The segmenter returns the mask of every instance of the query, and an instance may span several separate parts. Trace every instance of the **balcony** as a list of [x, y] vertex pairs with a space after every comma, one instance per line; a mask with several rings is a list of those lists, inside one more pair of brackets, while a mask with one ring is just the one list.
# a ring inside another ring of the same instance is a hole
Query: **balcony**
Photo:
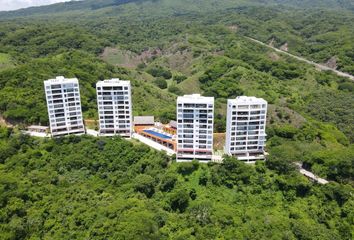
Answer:
[[237, 117], [237, 121], [248, 121], [248, 117]]
[[194, 114], [183, 114], [182, 118], [183, 117], [185, 119], [190, 118], [188, 119], [193, 119], [194, 118]]

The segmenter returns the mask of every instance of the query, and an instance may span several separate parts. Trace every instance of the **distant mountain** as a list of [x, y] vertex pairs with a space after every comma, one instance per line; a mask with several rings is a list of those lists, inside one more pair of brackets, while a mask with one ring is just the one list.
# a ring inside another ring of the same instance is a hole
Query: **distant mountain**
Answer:
[[180, 11], [184, 13], [212, 11], [225, 9], [242, 6], [277, 6], [281, 5], [293, 8], [311, 8], [334, 9], [344, 9], [354, 11], [354, 2], [351, 0], [268, 0], [252, 0], [248, 1], [242, 0], [181, 0], [177, 1], [173, 0], [87, 0], [83, 1], [74, 1], [54, 4], [46, 6], [34, 7], [13, 11], [1, 12], [0, 19], [33, 16], [44, 16], [48, 14], [58, 16], [63, 14], [68, 15], [75, 15], [79, 13], [92, 14], [106, 10], [114, 10], [118, 11], [123, 6], [127, 5], [129, 6], [146, 4], [147, 8], [151, 7], [165, 9], [167, 14], [175, 13]]
[[[350, 10], [354, 10], [354, 1], [352, 0], [274, 0], [272, 1], [266, 1], [269, 2], [273, 2], [273, 3], [302, 8], [340, 8]], [[263, 1], [258, 1], [261, 2]]]
[[103, 8], [108, 7], [117, 6], [130, 3], [137, 3], [145, 1], [150, 1], [148, 0], [85, 0], [81, 1], [71, 1], [59, 3], [44, 6], [32, 7], [13, 11], [1, 12], [0, 18], [22, 17], [29, 16], [41, 15], [46, 14], [55, 14], [68, 12], [79, 11], [92, 11]]

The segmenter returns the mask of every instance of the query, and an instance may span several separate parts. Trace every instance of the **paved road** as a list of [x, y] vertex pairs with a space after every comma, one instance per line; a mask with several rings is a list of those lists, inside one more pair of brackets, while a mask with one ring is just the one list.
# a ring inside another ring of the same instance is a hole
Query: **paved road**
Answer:
[[296, 162], [298, 163], [295, 163], [299, 169], [299, 172], [303, 175], [316, 182], [323, 185], [330, 183], [325, 179], [321, 178], [317, 176], [311, 172], [307, 170], [302, 167], [302, 163]]
[[352, 81], [354, 81], [354, 76], [347, 73], [343, 72], [333, 69], [321, 64], [316, 63], [312, 61], [306, 59], [302, 57], [297, 56], [287, 52], [271, 46], [260, 41], [249, 37], [245, 37], [248, 39], [261, 45], [265, 46], [274, 50], [277, 52], [279, 52], [287, 55], [300, 61], [305, 62], [314, 66], [322, 70], [328, 70], [333, 72], [339, 76], [346, 77], [350, 79]]

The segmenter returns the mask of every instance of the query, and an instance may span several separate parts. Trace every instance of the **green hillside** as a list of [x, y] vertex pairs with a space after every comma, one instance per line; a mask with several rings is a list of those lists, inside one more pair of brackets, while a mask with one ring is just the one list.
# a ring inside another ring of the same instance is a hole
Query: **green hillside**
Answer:
[[[294, 169], [274, 162], [258, 163], [254, 166], [246, 165], [234, 159], [227, 158], [223, 164], [171, 163], [171, 159], [164, 154], [156, 152], [141, 144], [133, 144], [121, 139], [79, 137], [45, 140], [32, 139], [0, 128], [0, 141], [1, 145], [0, 172], [0, 227], [2, 239], [178, 239], [319, 239], [323, 240], [344, 239], [352, 239], [353, 209], [354, 205], [351, 186], [333, 182], [328, 185], [322, 186], [311, 183]], [[272, 163], [278, 167], [273, 170]]]
[[[184, 0], [180, 1], [164, 0], [147, 0], [125, 1], [91, 1], [67, 2], [48, 6], [32, 8], [11, 12], [0, 13], [0, 19], [17, 19], [27, 16], [31, 19], [54, 19], [64, 22], [68, 20], [81, 28], [85, 28], [96, 35], [100, 34], [115, 44], [124, 42], [127, 38], [119, 34], [134, 34], [129, 32], [129, 26], [133, 25], [143, 32], [154, 29], [157, 20], [170, 21], [171, 18], [179, 20], [170, 22], [175, 31], [180, 32], [179, 22], [199, 22], [204, 25], [215, 24], [225, 24], [236, 26], [240, 34], [256, 38], [279, 47], [286, 43], [290, 52], [302, 55], [320, 63], [335, 59], [334, 66], [343, 71], [353, 74], [354, 64], [352, 55], [354, 31], [352, 24], [354, 20], [353, 2], [344, 0], [310, 1], [301, 0], [297, 1], [263, 1], [223, 0], [219, 1], [211, 0]], [[139, 52], [146, 47], [146, 39], [151, 38], [150, 32], [144, 35], [142, 39], [130, 39], [128, 48], [134, 51]]]
[[108, 10], [106, 9], [136, 8], [136, 7], [140, 8], [148, 6], [152, 8], [157, 5], [164, 10], [167, 10], [166, 14], [176, 13], [176, 11], [193, 12], [206, 12], [212, 10], [222, 10], [238, 6], [271, 6], [290, 7], [304, 9], [312, 8], [313, 9], [332, 9], [354, 11], [354, 3], [350, 0], [271, 0], [267, 1], [257, 0], [223, 0], [219, 1], [215, 0], [184, 0], [180, 1], [162, 0], [87, 0], [83, 1], [69, 1], [67, 2], [54, 4], [49, 6], [33, 7], [10, 12], [4, 12], [0, 18], [11, 18], [27, 16], [36, 16], [41, 15], [70, 13], [75, 14], [80, 11], [98, 11], [103, 9]]
[[[322, 239], [352, 239], [354, 234], [353, 210], [354, 162], [354, 82], [330, 72], [320, 71], [311, 66], [257, 44], [245, 37], [252, 37], [277, 47], [287, 45], [290, 52], [321, 63], [331, 62], [340, 70], [354, 74], [354, 27], [353, 2], [348, 0], [302, 1], [181, 0], [93, 1], [92, 0], [62, 3], [0, 14], [0, 125], [4, 120], [15, 125], [13, 128], [0, 128], [0, 236], [5, 239]], [[21, 135], [19, 130], [30, 124], [49, 124], [42, 81], [60, 75], [79, 78], [83, 112], [86, 119], [97, 119], [95, 84], [99, 79], [118, 78], [132, 80], [134, 115], [153, 115], [164, 123], [175, 118], [175, 104], [177, 96], [189, 93], [199, 93], [216, 98], [215, 132], [225, 132], [227, 99], [242, 95], [262, 97], [269, 102], [267, 129], [267, 149], [269, 156], [267, 162], [249, 166], [229, 158], [221, 165], [178, 164], [164, 154], [156, 152], [136, 142], [119, 139], [76, 137], [48, 140], [41, 140]], [[329, 185], [319, 186], [302, 177], [294, 166], [293, 162], [302, 162], [307, 169], [330, 181]]]

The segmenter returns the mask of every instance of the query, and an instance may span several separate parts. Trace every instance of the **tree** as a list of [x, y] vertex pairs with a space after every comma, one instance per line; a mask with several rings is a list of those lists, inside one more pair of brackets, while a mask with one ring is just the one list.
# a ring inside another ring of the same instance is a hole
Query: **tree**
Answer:
[[208, 177], [207, 173], [204, 171], [203, 171], [199, 178], [199, 185], [206, 186], [209, 178]]
[[267, 158], [266, 165], [269, 169], [271, 169], [276, 171], [280, 174], [287, 174], [293, 171], [295, 171], [296, 167], [293, 162], [286, 159], [282, 159], [271, 155]]
[[189, 162], [184, 162], [179, 164], [177, 169], [178, 173], [182, 174], [183, 175], [189, 175], [195, 171], [199, 168], [199, 162], [194, 160], [195, 161]]
[[177, 82], [177, 84], [178, 84], [182, 82], [187, 79], [187, 77], [183, 75], [174, 75], [173, 78], [173, 80]]
[[160, 187], [159, 187], [161, 191], [165, 192], [169, 192], [169, 191], [173, 190], [174, 187], [176, 182], [177, 182], [177, 176], [174, 174], [167, 174], [169, 175], [165, 175], [161, 180]]
[[135, 182], [134, 187], [136, 191], [143, 193], [149, 198], [155, 193], [155, 188], [154, 190], [155, 184], [155, 180], [149, 175], [144, 174], [140, 174], [135, 178]]
[[188, 192], [184, 189], [179, 189], [181, 190], [176, 190], [176, 191], [172, 193], [169, 200], [171, 209], [174, 211], [178, 211], [181, 213], [183, 213], [185, 211], [189, 204], [189, 196]]
[[158, 78], [161, 77], [165, 79], [170, 79], [172, 78], [172, 74], [171, 71], [165, 69], [161, 67], [153, 67], [147, 70], [147, 72], [153, 76]]
[[296, 128], [290, 125], [284, 125], [286, 126], [276, 127], [275, 129], [275, 133], [276, 135], [281, 137], [286, 138], [292, 139], [298, 131]]

